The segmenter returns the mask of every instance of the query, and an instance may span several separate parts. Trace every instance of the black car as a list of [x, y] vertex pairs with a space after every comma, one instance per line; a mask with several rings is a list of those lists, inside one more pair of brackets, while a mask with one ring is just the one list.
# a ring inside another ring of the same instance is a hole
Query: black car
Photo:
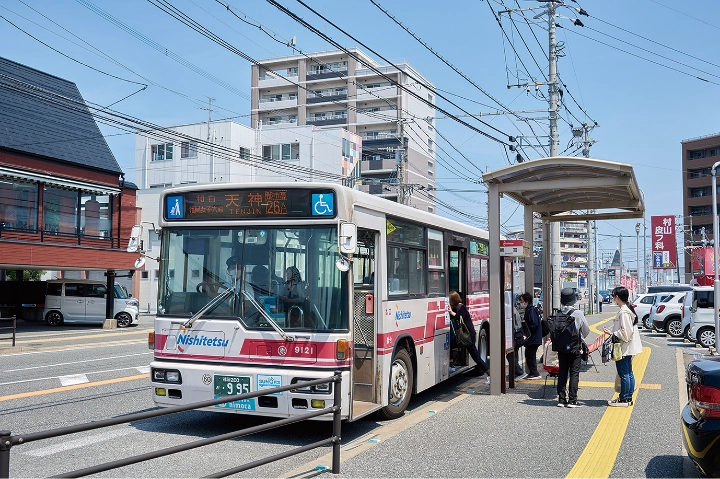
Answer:
[[720, 356], [691, 362], [686, 369], [686, 379], [689, 401], [681, 413], [684, 444], [690, 458], [702, 474], [713, 477], [720, 477]]

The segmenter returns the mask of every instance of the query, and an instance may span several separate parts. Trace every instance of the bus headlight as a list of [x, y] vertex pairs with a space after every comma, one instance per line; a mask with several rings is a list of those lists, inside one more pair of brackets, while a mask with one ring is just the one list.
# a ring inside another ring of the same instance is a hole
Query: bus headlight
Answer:
[[181, 384], [182, 382], [181, 375], [178, 370], [152, 369], [152, 378], [154, 382], [174, 383]]

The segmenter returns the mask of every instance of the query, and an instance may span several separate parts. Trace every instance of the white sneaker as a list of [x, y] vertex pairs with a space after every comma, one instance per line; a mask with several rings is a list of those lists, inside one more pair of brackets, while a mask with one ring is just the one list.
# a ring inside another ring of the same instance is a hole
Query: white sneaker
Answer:
[[524, 379], [528, 377], [528, 375], [526, 372], [515, 377], [515, 379], [516, 381]]
[[490, 378], [488, 375], [485, 380], [485, 384], [488, 385], [490, 384]]

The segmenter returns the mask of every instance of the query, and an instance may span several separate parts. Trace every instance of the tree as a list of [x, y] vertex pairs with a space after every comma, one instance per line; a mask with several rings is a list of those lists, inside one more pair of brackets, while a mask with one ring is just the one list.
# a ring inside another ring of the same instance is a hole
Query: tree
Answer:
[[[23, 281], [40, 281], [41, 277], [46, 271], [40, 270], [23, 270]], [[6, 279], [10, 281], [16, 281], [16, 270], [6, 271]]]

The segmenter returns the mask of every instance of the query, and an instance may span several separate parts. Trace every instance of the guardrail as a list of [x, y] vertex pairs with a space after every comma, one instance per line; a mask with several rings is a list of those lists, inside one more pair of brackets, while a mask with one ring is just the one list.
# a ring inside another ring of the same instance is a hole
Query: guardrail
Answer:
[[200, 447], [298, 422], [331, 413], [333, 414], [333, 435], [329, 438], [206, 476], [204, 477], [225, 477], [329, 444], [333, 444], [332, 457], [332, 474], [340, 474], [341, 411], [341, 391], [342, 371], [335, 371], [333, 376], [285, 386], [195, 403], [128, 415], [109, 419], [43, 431], [25, 435], [11, 435], [10, 431], [4, 430], [0, 431], [0, 478], [9, 478], [10, 451], [13, 447], [35, 441], [62, 436], [165, 415], [208, 407], [234, 401], [259, 397], [278, 392], [282, 392], [331, 382], [335, 383], [333, 394], [333, 406], [301, 415], [184, 444], [97, 465], [57, 475], [52, 477], [80, 477], [101, 472]]
[[0, 318], [0, 321], [12, 321], [12, 326], [0, 327], [0, 330], [6, 330], [11, 329], [12, 331], [12, 338], [0, 338], [0, 340], [12, 340], [12, 346], [15, 347], [16, 345], [16, 324], [17, 320], [15, 315], [11, 317], [7, 318]]

